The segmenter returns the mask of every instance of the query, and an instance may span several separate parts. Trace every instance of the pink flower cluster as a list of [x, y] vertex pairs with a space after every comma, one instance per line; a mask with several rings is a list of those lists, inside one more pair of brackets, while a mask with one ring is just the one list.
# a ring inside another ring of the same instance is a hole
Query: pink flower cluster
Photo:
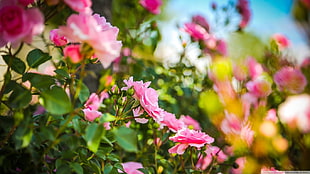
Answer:
[[161, 12], [160, 8], [162, 4], [162, 0], [140, 0], [139, 3], [146, 9], [150, 12], [157, 15], [158, 14]]
[[121, 45], [121, 41], [117, 41], [118, 28], [111, 26], [111, 24], [107, 22], [105, 18], [97, 14], [92, 15], [87, 13], [72, 14], [67, 20], [67, 25], [58, 27], [60, 28], [50, 32], [50, 38], [53, 43], [57, 46], [63, 46], [70, 42], [74, 45], [68, 45], [69, 48], [63, 50], [66, 57], [70, 58], [73, 63], [77, 63], [83, 60], [84, 57], [91, 58], [98, 58], [101, 63], [105, 68], [109, 66], [120, 54], [122, 43]]
[[144, 111], [151, 117], [163, 128], [164, 126], [168, 127], [170, 131], [175, 132], [184, 128], [192, 128], [197, 130], [201, 130], [199, 123], [195, 120], [193, 119], [189, 116], [183, 116], [182, 115], [180, 119], [177, 119], [175, 115], [166, 111], [159, 107], [158, 102], [158, 93], [154, 89], [149, 87], [150, 83], [150, 82], [137, 81], [133, 81], [133, 77], [131, 77], [127, 80], [124, 80], [124, 82], [127, 86], [120, 89], [123, 90], [127, 90], [131, 88], [133, 88], [135, 92], [133, 96], [134, 98], [140, 102], [140, 107], [137, 108], [133, 110], [133, 113], [136, 118], [135, 119], [137, 122], [142, 123], [146, 123], [148, 119], [138, 117], [144, 113]]
[[251, 16], [251, 12], [249, 8], [249, 4], [248, 0], [238, 0], [238, 2], [236, 6], [236, 7], [238, 11], [241, 16], [241, 20], [239, 24], [239, 26], [241, 29], [245, 28], [248, 24], [250, 20]]
[[194, 41], [198, 41], [203, 43], [204, 47], [204, 52], [212, 54], [214, 52], [216, 52], [222, 55], [226, 56], [227, 52], [227, 49], [226, 42], [220, 39], [217, 39], [214, 35], [210, 34], [210, 27], [208, 23], [204, 17], [200, 15], [196, 15], [192, 17], [192, 21], [184, 24], [184, 28], [181, 30], [183, 30], [189, 34]]
[[[86, 120], [92, 122], [97, 118], [101, 117], [102, 113], [99, 110], [100, 106], [104, 99], [109, 98], [109, 96], [106, 92], [102, 91], [98, 96], [96, 93], [92, 93], [84, 105], [85, 108], [82, 110], [84, 114]], [[104, 123], [104, 125], [106, 129], [110, 129], [108, 121], [107, 123]]]
[[9, 43], [11, 43], [13, 47], [17, 47], [19, 43], [24, 42], [31, 43], [33, 36], [37, 35], [43, 32], [44, 26], [44, 18], [41, 12], [36, 8], [26, 8], [27, 5], [34, 2], [34, 0], [2, 0], [0, 3], [0, 47], [2, 47]]
[[307, 84], [307, 80], [306, 78], [301, 71], [301, 70], [291, 67], [284, 67], [277, 71], [274, 76], [274, 80], [279, 90], [282, 90], [287, 91], [294, 94], [300, 93], [303, 91]]

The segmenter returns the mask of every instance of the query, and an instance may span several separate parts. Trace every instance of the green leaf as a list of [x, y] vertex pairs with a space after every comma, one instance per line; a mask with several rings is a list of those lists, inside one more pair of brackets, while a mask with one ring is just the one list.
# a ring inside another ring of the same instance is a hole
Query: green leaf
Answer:
[[88, 98], [90, 94], [90, 92], [87, 86], [83, 83], [82, 83], [80, 92], [79, 97], [79, 101], [80, 99], [81, 103], [84, 103]]
[[66, 78], [70, 78], [70, 77], [67, 71], [63, 69], [56, 69], [54, 72], [57, 74]]
[[70, 163], [70, 165], [73, 171], [77, 173], [78, 174], [83, 174], [83, 170], [82, 166], [78, 163]]
[[71, 111], [72, 107], [69, 98], [66, 93], [61, 87], [55, 86], [53, 88], [42, 92], [41, 94], [40, 103], [44, 106], [47, 111], [53, 114], [60, 115], [65, 114]]
[[29, 80], [33, 87], [34, 87], [41, 90], [45, 89], [49, 89], [51, 85], [55, 84], [55, 79], [51, 76], [38, 74], [36, 73], [27, 73], [23, 75], [22, 80], [24, 82], [28, 80]]
[[137, 146], [137, 135], [135, 131], [129, 128], [123, 126], [117, 129], [114, 129], [113, 132], [117, 141], [118, 144], [125, 150], [129, 152], [136, 152], [138, 151]]
[[31, 51], [30, 51], [27, 56], [27, 61], [28, 65], [32, 68], [36, 68], [43, 63], [51, 59], [51, 56], [47, 53], [42, 52], [40, 49], [35, 49]]
[[99, 122], [101, 123], [114, 121], [116, 118], [115, 116], [109, 113], [105, 113], [99, 118]]
[[85, 141], [86, 140], [88, 148], [95, 153], [97, 152], [100, 142], [104, 132], [104, 128], [102, 124], [92, 123], [86, 129], [86, 133], [84, 137]]
[[9, 106], [11, 106], [13, 108], [22, 108], [28, 105], [30, 102], [32, 98], [31, 92], [21, 86], [22, 85], [17, 84], [17, 85], [14, 90], [10, 96], [8, 100]]
[[11, 67], [11, 69], [20, 74], [23, 74], [25, 71], [26, 67], [25, 63], [21, 60], [19, 58], [7, 55], [3, 55], [5, 56], [2, 56], [7, 65]]

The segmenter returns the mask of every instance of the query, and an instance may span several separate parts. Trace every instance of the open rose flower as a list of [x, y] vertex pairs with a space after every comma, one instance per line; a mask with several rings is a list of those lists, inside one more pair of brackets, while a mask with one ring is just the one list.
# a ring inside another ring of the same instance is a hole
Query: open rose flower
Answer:
[[119, 29], [111, 26], [110, 23], [107, 23], [105, 18], [101, 17], [97, 14], [92, 15], [83, 13], [78, 14], [72, 14], [67, 20], [67, 26], [59, 26], [59, 34], [66, 37], [70, 42], [77, 43], [81, 43], [83, 44], [82, 48], [86, 48], [90, 47], [92, 51], [86, 50], [89, 55], [91, 53], [90, 57], [95, 57], [99, 59], [104, 68], [106, 68], [120, 55], [121, 47], [122, 46], [121, 41], [116, 41]]
[[8, 43], [12, 43], [13, 47], [17, 47], [20, 42], [31, 43], [33, 36], [37, 35], [43, 32], [44, 26], [44, 18], [41, 12], [36, 8], [26, 9], [22, 6], [16, 3], [12, 0], [2, 0], [0, 6], [0, 47], [4, 46]]
[[175, 136], [168, 138], [173, 141], [180, 143], [169, 149], [169, 153], [176, 153], [180, 155], [184, 153], [188, 146], [192, 146], [195, 147], [200, 148], [207, 144], [210, 144], [214, 142], [214, 138], [211, 137], [205, 133], [200, 131], [192, 130], [191, 130], [187, 128], [183, 128], [177, 132]]
[[267, 97], [270, 93], [271, 95], [272, 90], [271, 86], [272, 84], [269, 80], [262, 76], [248, 82], [246, 85], [247, 88], [250, 93], [257, 97]]
[[159, 14], [161, 12], [160, 7], [162, 4], [162, 0], [140, 0], [139, 3], [146, 9], [150, 12], [154, 14]]
[[292, 67], [284, 67], [277, 72], [276, 72], [274, 76], [274, 80], [276, 84], [280, 90], [285, 90], [291, 93], [295, 94], [300, 93], [303, 91], [307, 84], [307, 80], [306, 78], [300, 70]]
[[202, 26], [195, 23], [185, 23], [184, 26], [184, 31], [188, 33], [195, 41], [204, 40], [205, 40], [209, 38], [209, 35], [206, 29], [202, 27]]
[[163, 116], [163, 120], [158, 123], [162, 126], [167, 126], [172, 132], [176, 132], [181, 129], [185, 127], [184, 121], [183, 123], [181, 120], [177, 119], [175, 115], [171, 113], [164, 111], [163, 113], [162, 111]]

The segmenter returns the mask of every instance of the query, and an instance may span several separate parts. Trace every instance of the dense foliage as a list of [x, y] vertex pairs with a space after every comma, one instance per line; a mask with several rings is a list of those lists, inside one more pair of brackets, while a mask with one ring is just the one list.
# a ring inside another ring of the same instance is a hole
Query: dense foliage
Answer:
[[[175, 45], [181, 47], [176, 61], [168, 60], [160, 61], [156, 55], [162, 40], [162, 32], [158, 25], [165, 14], [161, 14], [167, 2], [159, 0], [114, 0], [112, 8], [112, 22], [92, 11], [92, 0], [1, 0], [0, 5], [0, 53], [5, 67], [2, 76], [0, 95], [0, 173], [102, 173], [106, 174], [121, 173], [135, 174], [144, 173], [258, 173], [261, 171], [309, 170], [310, 144], [310, 59], [305, 59], [301, 65], [288, 57], [289, 40], [281, 34], [272, 35], [267, 43], [263, 43], [253, 36], [244, 31], [251, 18], [251, 11], [247, 0], [230, 1], [225, 5], [210, 4], [210, 8], [217, 18], [211, 23], [199, 14], [193, 16], [191, 20], [178, 26], [179, 42]], [[228, 50], [229, 45], [224, 38], [216, 34], [218, 28], [227, 28], [229, 34], [233, 33], [241, 47], [254, 48], [236, 58]], [[298, 4], [309, 10], [309, 1], [301, 0]]]

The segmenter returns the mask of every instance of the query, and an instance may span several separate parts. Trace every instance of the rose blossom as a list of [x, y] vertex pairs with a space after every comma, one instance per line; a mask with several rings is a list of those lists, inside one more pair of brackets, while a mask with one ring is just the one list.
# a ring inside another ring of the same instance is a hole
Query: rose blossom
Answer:
[[191, 129], [192, 128], [195, 130], [201, 130], [201, 128], [199, 124], [199, 122], [198, 122], [192, 118], [193, 117], [187, 115], [185, 116], [186, 115], [181, 115], [180, 119], [179, 120], [181, 121], [187, 126]]
[[310, 95], [308, 94], [300, 94], [302, 95], [289, 96], [284, 103], [283, 103], [279, 105], [278, 114], [281, 122], [286, 123], [292, 128], [297, 127], [301, 131], [305, 133], [310, 132]]
[[184, 26], [184, 31], [188, 33], [195, 41], [204, 40], [208, 39], [209, 38], [209, 34], [207, 33], [206, 29], [199, 25], [194, 23], [185, 23]]
[[[129, 174], [143, 174], [143, 172], [142, 172], [136, 169], [138, 169], [143, 168], [142, 164], [138, 162], [124, 162], [126, 163], [122, 163], [123, 168], [126, 173]], [[123, 173], [123, 171], [119, 170], [118, 171], [119, 173]]]
[[83, 60], [83, 56], [81, 52], [81, 46], [79, 45], [69, 45], [64, 48], [63, 53], [65, 58], [69, 58], [73, 63], [78, 63], [82, 61]]
[[138, 108], [132, 109], [134, 117], [135, 117], [136, 122], [144, 124], [148, 122], [148, 119], [144, 118], [136, 118], [138, 117], [144, 113], [144, 110], [140, 107], [136, 107]]
[[257, 97], [267, 97], [272, 91], [271, 85], [272, 85], [266, 77], [260, 76], [253, 80], [248, 82], [246, 85], [247, 88], [250, 93]]
[[93, 121], [97, 118], [101, 116], [102, 114], [102, 113], [96, 110], [91, 110], [90, 108], [87, 108], [82, 110], [84, 113], [86, 121], [87, 120], [92, 122]]
[[161, 12], [160, 7], [162, 4], [162, 0], [140, 0], [139, 3], [146, 9], [150, 12], [154, 14], [159, 14]]
[[90, 46], [92, 50], [86, 50], [88, 54], [93, 54], [93, 56], [98, 58], [105, 69], [120, 55], [121, 47], [122, 46], [121, 42], [116, 40], [118, 33], [118, 28], [110, 26], [110, 23], [107, 23], [105, 18], [101, 17], [97, 14], [92, 15], [88, 14], [81, 13], [79, 14], [72, 14], [67, 20], [67, 26], [59, 26], [59, 34], [65, 36], [70, 42], [77, 43], [75, 42], [82, 43], [86, 48]]
[[92, 13], [91, 7], [92, 5], [92, 1], [90, 0], [64, 0], [64, 1], [69, 7], [75, 11], [80, 12], [88, 13]]
[[163, 119], [163, 120], [158, 123], [162, 126], [167, 126], [172, 132], [176, 132], [184, 127], [185, 127], [184, 121], [183, 123], [182, 121], [177, 119], [174, 114], [164, 111], [163, 113], [162, 111]]
[[287, 48], [290, 44], [289, 40], [283, 35], [281, 34], [274, 34], [271, 38], [277, 43], [281, 50], [282, 49]]
[[303, 91], [307, 84], [307, 82], [306, 78], [300, 70], [292, 67], [283, 67], [283, 68], [276, 72], [274, 76], [274, 80], [276, 84], [280, 90], [286, 90], [294, 94], [300, 93]]
[[249, 74], [252, 79], [254, 79], [259, 76], [264, 72], [262, 65], [256, 61], [257, 60], [252, 57], [248, 57], [246, 61], [246, 64], [248, 67]]
[[50, 35], [49, 37], [52, 42], [57, 46], [63, 46], [67, 44], [68, 43], [68, 39], [67, 41], [66, 37], [59, 35], [58, 31], [60, 30], [58, 29], [53, 29], [50, 31]]
[[183, 128], [177, 132], [175, 136], [168, 138], [173, 141], [180, 143], [169, 149], [169, 153], [172, 153], [183, 154], [187, 147], [190, 146], [196, 147], [199, 148], [203, 147], [206, 144], [210, 144], [214, 142], [214, 138], [211, 137], [205, 133], [200, 131], [192, 130], [191, 130], [187, 128]]
[[7, 0], [2, 0], [0, 6], [0, 47], [4, 47], [7, 43], [11, 43], [15, 47], [21, 42], [32, 43], [32, 37], [39, 34], [43, 32], [44, 26], [44, 18], [41, 12], [36, 8], [26, 9], [22, 6], [15, 3], [15, 1]]

